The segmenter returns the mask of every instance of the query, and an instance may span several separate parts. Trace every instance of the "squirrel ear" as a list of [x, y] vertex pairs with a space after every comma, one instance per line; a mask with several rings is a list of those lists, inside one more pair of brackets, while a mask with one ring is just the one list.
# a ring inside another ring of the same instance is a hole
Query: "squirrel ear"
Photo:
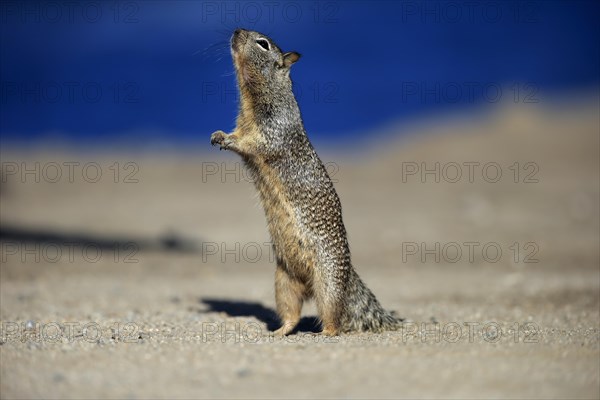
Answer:
[[286, 52], [283, 56], [283, 60], [285, 67], [289, 68], [290, 66], [299, 60], [301, 56], [299, 53], [295, 52]]

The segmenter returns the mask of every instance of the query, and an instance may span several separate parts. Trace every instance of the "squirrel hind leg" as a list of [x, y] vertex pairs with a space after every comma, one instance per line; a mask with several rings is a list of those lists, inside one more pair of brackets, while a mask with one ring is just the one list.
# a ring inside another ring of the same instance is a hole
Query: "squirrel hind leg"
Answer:
[[333, 296], [329, 296], [321, 290], [316, 293], [315, 298], [319, 316], [319, 319], [323, 328], [321, 333], [326, 336], [336, 336], [343, 332], [342, 316], [344, 311], [342, 301], [339, 297]]
[[306, 285], [301, 281], [290, 276], [282, 265], [278, 265], [276, 269], [275, 284], [275, 293], [277, 312], [282, 322], [282, 327], [275, 331], [275, 335], [285, 336], [292, 332], [298, 324], [300, 320], [303, 303], [308, 291]]

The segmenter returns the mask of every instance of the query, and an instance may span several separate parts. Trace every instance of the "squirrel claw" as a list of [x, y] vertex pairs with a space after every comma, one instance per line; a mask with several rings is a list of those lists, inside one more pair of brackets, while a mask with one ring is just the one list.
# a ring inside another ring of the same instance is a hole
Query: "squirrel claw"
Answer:
[[211, 137], [210, 141], [212, 146], [214, 146], [217, 144], [222, 144], [225, 138], [225, 133], [222, 131], [215, 131], [211, 136]]
[[221, 151], [222, 150], [228, 150], [230, 146], [233, 142], [224, 131], [215, 131], [211, 136], [211, 144], [212, 146], [219, 145]]

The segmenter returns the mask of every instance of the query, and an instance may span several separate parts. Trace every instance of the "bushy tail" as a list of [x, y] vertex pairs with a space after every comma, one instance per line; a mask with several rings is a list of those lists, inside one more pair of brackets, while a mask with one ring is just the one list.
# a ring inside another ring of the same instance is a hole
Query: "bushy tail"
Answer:
[[366, 331], [379, 332], [389, 330], [397, 330], [401, 328], [403, 319], [395, 316], [391, 313], [383, 309], [375, 296], [367, 287], [353, 269], [347, 288], [347, 301], [345, 309], [347, 310], [343, 323], [346, 332], [357, 331]]

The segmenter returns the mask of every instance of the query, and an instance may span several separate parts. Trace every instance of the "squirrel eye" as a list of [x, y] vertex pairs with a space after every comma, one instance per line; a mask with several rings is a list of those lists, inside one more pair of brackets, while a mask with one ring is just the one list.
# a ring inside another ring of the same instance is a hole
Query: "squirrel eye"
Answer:
[[262, 49], [267, 51], [270, 49], [269, 42], [265, 39], [257, 39], [256, 42]]

